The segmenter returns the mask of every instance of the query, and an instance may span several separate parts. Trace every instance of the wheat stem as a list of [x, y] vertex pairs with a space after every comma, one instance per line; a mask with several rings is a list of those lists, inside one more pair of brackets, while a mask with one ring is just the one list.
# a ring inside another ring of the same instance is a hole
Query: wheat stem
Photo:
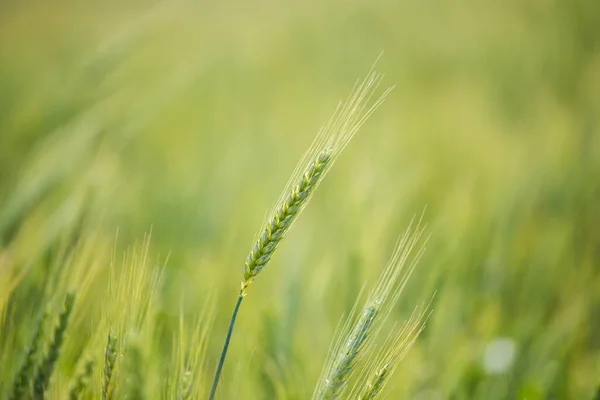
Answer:
[[242, 290], [239, 295], [234, 308], [231, 318], [227, 334], [221, 354], [215, 375], [212, 383], [211, 390], [209, 396], [209, 400], [213, 400], [216, 393], [218, 383], [226, 356], [229, 344], [232, 334], [236, 318], [242, 301], [245, 295], [244, 291]]

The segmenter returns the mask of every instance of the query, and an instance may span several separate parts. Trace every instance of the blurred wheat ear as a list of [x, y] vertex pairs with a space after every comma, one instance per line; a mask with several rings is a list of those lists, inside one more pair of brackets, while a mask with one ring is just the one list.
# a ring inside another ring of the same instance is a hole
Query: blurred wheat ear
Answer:
[[44, 395], [60, 353], [60, 352], [69, 320], [75, 301], [75, 293], [70, 293], [66, 295], [62, 309], [59, 315], [59, 319], [58, 324], [55, 328], [52, 340], [45, 356], [38, 367], [37, 373], [34, 382], [34, 399], [43, 399]]
[[392, 88], [389, 88], [369, 106], [371, 99], [384, 76], [372, 69], [364, 80], [356, 84], [349, 99], [344, 103], [340, 103], [330, 120], [323, 127], [297, 166], [253, 246], [245, 261], [241, 289], [231, 319], [221, 355], [215, 374], [209, 396], [210, 400], [214, 398], [238, 311], [249, 286], [270, 260], [277, 247], [286, 235], [339, 155], [365, 121], [381, 104]]
[[41, 316], [36, 328], [30, 344], [26, 351], [25, 358], [18, 372], [13, 384], [10, 399], [15, 400], [22, 399], [28, 397], [31, 384], [37, 359], [39, 358], [39, 351], [43, 341], [45, 324], [48, 318], [48, 309], [46, 308]]
[[114, 398], [116, 383], [116, 369], [118, 354], [118, 338], [111, 332], [108, 336], [104, 356], [104, 365], [102, 377], [102, 400], [109, 400]]
[[[354, 311], [347, 320], [330, 353], [324, 369], [313, 395], [313, 399], [320, 400], [327, 400], [339, 398], [347, 389], [349, 380], [354, 374], [361, 359], [367, 355], [373, 340], [377, 335], [383, 323], [396, 303], [424, 250], [424, 245], [417, 248], [424, 231], [419, 222], [413, 230], [412, 223], [399, 240], [387, 267], [382, 274], [375, 288], [371, 292], [358, 318], [353, 317]], [[383, 381], [390, 367], [386, 367], [378, 370], [379, 376], [377, 380]]]
[[208, 300], [205, 304], [201, 314], [190, 327], [192, 329], [187, 330], [183, 312], [180, 313], [179, 322], [179, 334], [174, 336], [173, 340], [175, 351], [172, 355], [170, 371], [167, 381], [167, 392], [169, 392], [172, 398], [176, 398], [182, 400], [189, 400], [197, 398], [204, 394], [205, 386], [205, 375], [204, 375], [207, 345], [211, 329], [214, 312], [213, 304], [210, 295]]

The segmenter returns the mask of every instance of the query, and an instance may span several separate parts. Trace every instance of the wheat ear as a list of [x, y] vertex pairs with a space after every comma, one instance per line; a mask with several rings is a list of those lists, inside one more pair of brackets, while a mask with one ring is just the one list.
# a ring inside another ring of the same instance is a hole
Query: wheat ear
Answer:
[[197, 320], [190, 336], [186, 335], [183, 313], [180, 314], [179, 327], [179, 338], [176, 355], [177, 363], [175, 368], [177, 380], [175, 394], [178, 399], [183, 400], [190, 400], [199, 396], [201, 391], [206, 348], [213, 317], [213, 310], [212, 301], [208, 301], [205, 305], [201, 317]]
[[[412, 223], [399, 240], [388, 265], [381, 276], [375, 288], [370, 294], [359, 316], [352, 325], [352, 314], [344, 326], [336, 344], [331, 352], [318, 384], [313, 395], [313, 399], [326, 400], [339, 398], [347, 388], [347, 382], [356, 370], [356, 365], [369, 347], [385, 319], [395, 304], [414, 269], [425, 247], [420, 248], [409, 263], [409, 258], [424, 232], [424, 228], [420, 228], [420, 220], [413, 232]], [[404, 272], [405, 265], [408, 264], [408, 269]]]
[[351, 373], [355, 363], [364, 346], [367, 344], [373, 329], [375, 320], [381, 309], [381, 304], [375, 301], [366, 306], [361, 315], [361, 316], [351, 332], [334, 363], [329, 376], [325, 381], [325, 385], [320, 396], [325, 399], [336, 398], [341, 394], [345, 387], [346, 382]]
[[26, 352], [25, 358], [21, 367], [16, 376], [11, 393], [10, 400], [20, 400], [29, 396], [30, 386], [33, 377], [35, 364], [39, 354], [39, 350], [43, 340], [44, 334], [44, 327], [48, 317], [48, 310], [46, 307], [36, 327], [33, 338]]
[[105, 348], [104, 361], [104, 365], [102, 377], [102, 400], [110, 400], [114, 398], [116, 386], [116, 371], [118, 355], [118, 338], [111, 332], [110, 332], [107, 339], [107, 343]]
[[287, 232], [297, 216], [301, 211], [316, 188], [321, 179], [326, 167], [332, 160], [333, 149], [329, 148], [319, 154], [314, 161], [310, 163], [297, 184], [293, 187], [291, 191], [269, 220], [257, 241], [247, 257], [244, 267], [244, 279], [242, 283], [243, 292], [266, 265], [279, 244]]
[[316, 189], [332, 166], [339, 155], [365, 121], [383, 101], [392, 88], [387, 89], [369, 108], [368, 105], [383, 76], [371, 69], [364, 81], [356, 84], [350, 97], [345, 104], [340, 104], [327, 124], [321, 129], [310, 148], [304, 155], [292, 175], [263, 228], [260, 232], [245, 262], [240, 292], [233, 311], [222, 352], [217, 367], [209, 396], [209, 400], [214, 398], [239, 308], [249, 286], [268, 263], [276, 249], [308, 202]]
[[52, 341], [50, 344], [46, 357], [42, 361], [38, 368], [34, 384], [34, 399], [43, 399], [44, 397], [45, 390], [48, 384], [58, 358], [71, 313], [75, 302], [75, 293], [70, 293], [66, 295], [59, 317], [58, 325], [55, 328]]

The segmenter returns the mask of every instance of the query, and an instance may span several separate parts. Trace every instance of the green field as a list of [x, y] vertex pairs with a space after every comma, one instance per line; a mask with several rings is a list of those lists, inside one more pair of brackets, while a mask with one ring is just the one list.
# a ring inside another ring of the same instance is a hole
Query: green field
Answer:
[[[350, 142], [245, 298], [238, 316], [216, 399], [311, 399], [338, 328], [358, 300], [361, 307], [382, 272], [398, 238], [416, 215], [426, 225], [427, 247], [415, 271], [349, 383], [350, 389], [384, 340], [418, 305], [431, 303], [426, 327], [389, 380], [381, 398], [427, 400], [460, 399], [599, 399], [600, 378], [600, 4], [599, 0], [417, 1], [374, 0], [278, 2], [272, 0], [207, 2], [183, 0], [152, 2], [0, 1], [0, 398], [10, 398], [29, 352], [32, 363], [23, 398], [66, 399], [88, 367], [81, 398], [103, 398], [108, 354], [114, 346], [114, 371], [110, 385], [117, 399], [207, 398], [243, 274], [245, 259], [294, 168], [322, 126], [382, 53], [374, 69], [385, 74], [375, 97], [394, 84], [395, 88]], [[51, 344], [66, 294], [76, 294], [61, 346]], [[30, 351], [43, 316], [37, 353]], [[348, 390], [339, 398], [358, 398]], [[39, 392], [34, 381], [45, 380]]]

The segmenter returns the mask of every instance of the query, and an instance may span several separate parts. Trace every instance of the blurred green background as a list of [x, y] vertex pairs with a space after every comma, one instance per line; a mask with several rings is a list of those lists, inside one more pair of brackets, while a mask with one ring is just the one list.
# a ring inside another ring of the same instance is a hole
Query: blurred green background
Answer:
[[[393, 315], [398, 321], [437, 290], [428, 326], [392, 379], [388, 398], [437, 399], [591, 399], [600, 381], [600, 7], [598, 0], [418, 1], [340, 1], [164, 2], [0, 1], [0, 257], [9, 257], [16, 270], [28, 271], [14, 293], [23, 300], [44, 289], [35, 272], [64, 239], [82, 230], [103, 243], [116, 241], [119, 253], [152, 229], [151, 251], [157, 259], [169, 255], [158, 305], [164, 318], [197, 314], [210, 297], [216, 310], [208, 351], [206, 375], [213, 372], [242, 275], [243, 262], [261, 223], [320, 126], [384, 50], [377, 67], [396, 88], [349, 145], [242, 306], [224, 372], [220, 396], [233, 399], [308, 398], [316, 382], [339, 319], [351, 308], [361, 287], [378, 277], [399, 234], [424, 207], [431, 238], [425, 255]], [[27, 337], [15, 341], [24, 348]]]

